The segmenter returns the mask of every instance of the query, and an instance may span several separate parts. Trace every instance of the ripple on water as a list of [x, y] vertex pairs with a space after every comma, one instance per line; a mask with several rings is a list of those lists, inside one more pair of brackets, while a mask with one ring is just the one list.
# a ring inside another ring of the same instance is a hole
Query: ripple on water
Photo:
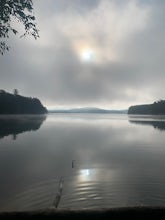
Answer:
[[[91, 180], [89, 181], [75, 182], [76, 175], [71, 175], [65, 178], [64, 179], [63, 189], [58, 208], [67, 208], [82, 209], [99, 208], [97, 207], [103, 208], [128, 206], [143, 205], [160, 205], [164, 204], [165, 198], [165, 191], [162, 179], [143, 182], [141, 185], [134, 177], [129, 182], [119, 181], [119, 179], [115, 179], [110, 181], [105, 180], [95, 181]], [[46, 208], [49, 208], [53, 206], [53, 202], [58, 192], [60, 183], [60, 178], [57, 178], [46, 181], [43, 181], [32, 185], [28, 187], [22, 192], [16, 195], [8, 204], [1, 208], [1, 210], [9, 211], [16, 210], [14, 211], [31, 210]]]

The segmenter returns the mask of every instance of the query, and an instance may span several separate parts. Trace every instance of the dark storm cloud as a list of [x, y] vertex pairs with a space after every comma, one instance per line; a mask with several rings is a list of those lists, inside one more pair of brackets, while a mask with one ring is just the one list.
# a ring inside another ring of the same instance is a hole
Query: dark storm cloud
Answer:
[[[152, 102], [158, 99], [163, 99], [163, 92], [165, 76], [164, 74], [165, 64], [163, 59], [165, 54], [164, 38], [165, 40], [164, 16], [165, 2], [161, 1], [132, 1], [128, 0], [122, 1], [107, 0], [103, 1], [75, 1], [58, 0], [54, 1], [43, 1], [35, 2], [35, 13], [40, 31], [40, 38], [36, 41], [30, 38], [24, 39], [11, 38], [9, 43], [12, 45], [11, 51], [0, 58], [0, 87], [10, 92], [16, 87], [23, 95], [39, 97], [45, 105], [64, 106], [80, 106], [86, 105], [105, 106], [119, 108], [127, 107], [131, 104], [147, 102]], [[82, 60], [82, 51], [83, 47], [87, 47], [94, 51], [96, 58], [91, 62]]]

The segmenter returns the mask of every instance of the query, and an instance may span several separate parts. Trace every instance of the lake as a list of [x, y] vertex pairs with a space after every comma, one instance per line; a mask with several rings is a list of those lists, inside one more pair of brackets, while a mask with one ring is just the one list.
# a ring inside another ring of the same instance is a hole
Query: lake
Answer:
[[0, 211], [20, 211], [53, 208], [63, 209], [64, 208], [83, 209], [120, 207], [135, 206], [144, 206], [148, 205], [157, 206], [165, 205], [165, 175], [164, 171], [165, 165], [165, 118], [162, 116], [135, 116], [106, 114], [50, 114], [46, 116], [0, 116]]

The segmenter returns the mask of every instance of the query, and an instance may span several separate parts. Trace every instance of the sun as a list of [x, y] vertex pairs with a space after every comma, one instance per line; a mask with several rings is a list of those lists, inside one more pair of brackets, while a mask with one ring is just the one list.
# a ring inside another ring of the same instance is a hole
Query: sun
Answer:
[[83, 61], [90, 62], [94, 60], [94, 52], [90, 49], [83, 49], [81, 53], [81, 57]]

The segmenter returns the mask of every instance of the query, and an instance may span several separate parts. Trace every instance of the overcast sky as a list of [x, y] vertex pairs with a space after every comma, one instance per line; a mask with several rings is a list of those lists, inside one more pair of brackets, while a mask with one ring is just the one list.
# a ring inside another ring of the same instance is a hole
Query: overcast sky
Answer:
[[164, 23], [165, 19], [165, 0], [33, 0], [37, 26], [40, 31], [40, 38], [35, 41], [32, 37], [22, 38], [13, 36], [8, 40], [11, 47], [9, 52], [0, 57], [0, 88], [10, 92], [17, 88], [20, 94], [33, 97], [38, 97], [45, 106], [50, 107], [77, 107], [92, 106], [113, 109], [124, 109], [134, 104], [151, 103], [160, 99], [165, 99], [164, 89], [165, 85], [165, 27]]

